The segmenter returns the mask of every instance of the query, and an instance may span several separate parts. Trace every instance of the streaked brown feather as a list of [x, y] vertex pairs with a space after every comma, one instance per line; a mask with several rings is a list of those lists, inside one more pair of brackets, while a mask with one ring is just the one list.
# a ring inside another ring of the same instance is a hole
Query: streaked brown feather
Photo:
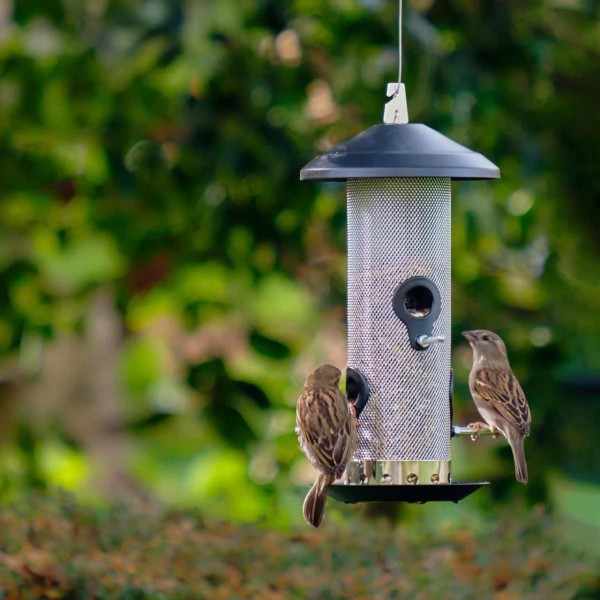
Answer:
[[314, 484], [308, 493], [303, 506], [304, 519], [314, 527], [319, 527], [325, 511], [328, 489], [335, 479], [341, 476], [356, 447], [358, 439], [354, 414], [349, 403], [338, 387], [341, 371], [330, 365], [323, 365], [308, 375], [303, 391], [298, 400], [296, 418], [300, 444], [302, 449], [313, 464], [320, 472]]
[[492, 431], [499, 432], [505, 437], [512, 450], [515, 469], [515, 478], [522, 483], [528, 483], [528, 472], [524, 448], [524, 437], [530, 433], [531, 416], [524, 392], [510, 367], [507, 350], [503, 340], [496, 334], [487, 330], [470, 330], [463, 333], [473, 349], [474, 361], [469, 377], [470, 390], [478, 410]]
[[529, 434], [531, 419], [529, 407], [524, 393], [512, 370], [482, 368], [474, 372], [471, 377], [472, 389], [493, 409], [503, 418], [525, 435]]
[[332, 387], [306, 387], [298, 400], [297, 411], [297, 425], [308, 456], [316, 467], [321, 471], [339, 477], [343, 472], [354, 450], [357, 438], [356, 429], [347, 400], [338, 388]]

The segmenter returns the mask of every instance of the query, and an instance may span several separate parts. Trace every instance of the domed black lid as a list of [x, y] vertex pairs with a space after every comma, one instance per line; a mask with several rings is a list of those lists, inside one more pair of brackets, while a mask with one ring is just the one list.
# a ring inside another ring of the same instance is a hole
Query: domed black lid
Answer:
[[371, 127], [363, 132], [310, 161], [300, 172], [300, 180], [345, 180], [349, 178], [399, 177], [449, 177], [455, 179], [494, 179], [500, 177], [499, 168], [483, 156], [464, 147], [423, 124], [379, 124]]

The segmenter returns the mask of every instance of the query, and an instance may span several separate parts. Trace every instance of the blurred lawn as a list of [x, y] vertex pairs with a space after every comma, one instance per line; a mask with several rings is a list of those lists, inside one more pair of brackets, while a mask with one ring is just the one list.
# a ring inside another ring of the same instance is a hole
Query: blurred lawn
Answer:
[[552, 516], [542, 507], [505, 509], [482, 520], [466, 512], [457, 520], [431, 519], [411, 513], [411, 520], [397, 527], [385, 519], [376, 519], [368, 524], [354, 518], [342, 525], [331, 520], [320, 530], [293, 529], [285, 532], [254, 525], [239, 525], [205, 518], [199, 513], [166, 511], [149, 507], [106, 506], [93, 509], [79, 505], [63, 493], [56, 496], [30, 496], [0, 508], [0, 593], [6, 598], [183, 598], [230, 599], [255, 598], [322, 598], [391, 599], [474, 598], [564, 600], [600, 598], [599, 556], [590, 552], [592, 542], [583, 528]]
[[600, 538], [600, 486], [575, 480], [569, 479], [563, 475], [555, 474], [550, 478], [550, 493], [557, 510], [561, 513], [569, 517], [582, 523], [586, 523], [594, 528]]

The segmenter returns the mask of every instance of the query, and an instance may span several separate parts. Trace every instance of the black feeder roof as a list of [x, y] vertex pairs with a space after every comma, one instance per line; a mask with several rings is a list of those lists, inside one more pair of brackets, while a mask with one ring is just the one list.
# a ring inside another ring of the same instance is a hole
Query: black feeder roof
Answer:
[[396, 177], [448, 177], [461, 180], [494, 179], [501, 177], [499, 168], [483, 156], [453, 141], [425, 125], [410, 123], [408, 124], [381, 124], [375, 125], [329, 151], [313, 159], [300, 172], [300, 180], [321, 180], [336, 181], [354, 178]]

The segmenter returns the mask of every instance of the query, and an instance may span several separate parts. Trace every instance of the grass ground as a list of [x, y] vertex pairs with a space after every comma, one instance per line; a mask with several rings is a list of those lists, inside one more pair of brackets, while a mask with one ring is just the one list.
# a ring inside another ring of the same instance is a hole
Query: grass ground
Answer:
[[586, 543], [594, 541], [590, 534], [554, 517], [544, 507], [507, 511], [473, 525], [471, 520], [449, 523], [420, 520], [392, 524], [389, 520], [356, 518], [342, 526], [331, 519], [320, 531], [303, 527], [288, 531], [276, 531], [257, 524], [237, 524], [207, 520], [199, 514], [117, 506], [97, 508], [82, 506], [66, 495], [33, 496], [0, 507], [0, 597], [5, 599], [36, 598], [127, 599], [191, 598], [222, 599], [262, 598], [445, 599], [473, 598], [567, 600], [600, 598], [600, 573], [597, 556]]

